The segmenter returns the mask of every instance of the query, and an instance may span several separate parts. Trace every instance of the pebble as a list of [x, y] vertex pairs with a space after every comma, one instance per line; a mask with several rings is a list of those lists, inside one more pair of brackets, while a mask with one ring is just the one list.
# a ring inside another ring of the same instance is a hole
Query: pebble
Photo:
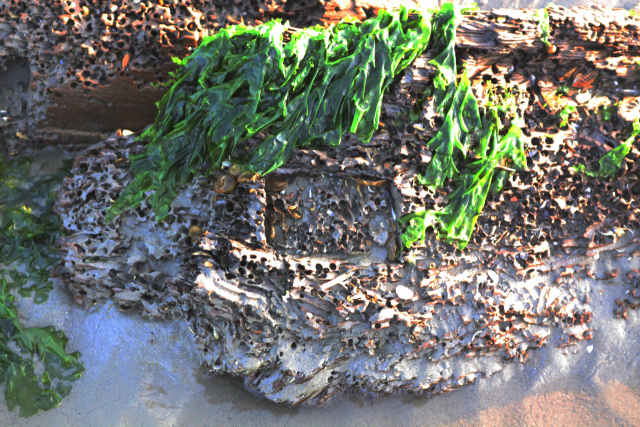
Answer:
[[587, 102], [591, 99], [592, 96], [590, 92], [583, 92], [585, 93], [580, 93], [575, 96], [575, 99], [578, 104], [583, 104]]
[[400, 286], [397, 286], [395, 291], [397, 295], [400, 299], [407, 300], [412, 299], [414, 295], [414, 292], [408, 288], [402, 285], [398, 285]]

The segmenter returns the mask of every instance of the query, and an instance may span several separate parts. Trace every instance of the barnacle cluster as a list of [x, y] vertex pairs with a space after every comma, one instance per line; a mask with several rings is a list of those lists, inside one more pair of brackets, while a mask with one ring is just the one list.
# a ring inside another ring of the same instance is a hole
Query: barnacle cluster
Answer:
[[[458, 256], [433, 238], [400, 260], [389, 260], [377, 241], [362, 241], [348, 229], [347, 212], [364, 237], [380, 232], [372, 226], [376, 221], [392, 223], [397, 198], [408, 200], [401, 187], [395, 197], [381, 184], [364, 190], [363, 182], [376, 175], [375, 167], [356, 177], [328, 177], [326, 171], [339, 168], [344, 151], [336, 155], [316, 174], [308, 172], [306, 160], [291, 162], [289, 174], [239, 184], [233, 194], [217, 194], [212, 187], [213, 178], [199, 178], [183, 188], [172, 203], [166, 222], [156, 222], [148, 203], [127, 211], [112, 223], [104, 224], [104, 213], [114, 195], [134, 177], [127, 169], [127, 157], [143, 149], [132, 136], [109, 139], [75, 162], [73, 176], [64, 182], [57, 207], [67, 233], [61, 248], [68, 282], [78, 302], [89, 305], [112, 298], [121, 309], [139, 308], [144, 315], [184, 319], [190, 323], [203, 360], [214, 371], [242, 375], [247, 386], [276, 401], [294, 404], [320, 404], [341, 393], [391, 394], [399, 390], [421, 394], [439, 393], [468, 384], [501, 370], [506, 360], [526, 361], [530, 350], [548, 343], [555, 320], [562, 328], [558, 345], [568, 345], [592, 337], [586, 284], [576, 280], [584, 272], [597, 275], [586, 266], [593, 256], [571, 258], [575, 264], [563, 266], [561, 258], [543, 254], [552, 265], [550, 274], [540, 270], [538, 277], [520, 277], [508, 252], [489, 260], [480, 249]], [[348, 144], [348, 160], [383, 157], [386, 144], [358, 156], [355, 146]], [[314, 244], [314, 227], [333, 228], [347, 238], [324, 233], [325, 244]], [[317, 150], [302, 150], [300, 156], [319, 162]], [[527, 191], [511, 188], [512, 198]]]
[[349, 255], [374, 251], [379, 253], [382, 258], [395, 259], [399, 233], [396, 227], [394, 202], [387, 187], [390, 183], [385, 180], [368, 180], [360, 177], [302, 176], [289, 176], [283, 180], [272, 178], [267, 181], [267, 188], [282, 188], [281, 190], [267, 193], [267, 215], [266, 219], [268, 226], [267, 238], [271, 245], [292, 254], [307, 252], [331, 255], [335, 256], [340, 254]]

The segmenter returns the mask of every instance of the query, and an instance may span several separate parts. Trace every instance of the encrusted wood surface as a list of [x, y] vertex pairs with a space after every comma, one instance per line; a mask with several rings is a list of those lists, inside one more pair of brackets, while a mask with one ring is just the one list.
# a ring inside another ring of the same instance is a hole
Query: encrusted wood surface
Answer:
[[[11, 97], [22, 97], [26, 114], [13, 116], [8, 107], [10, 100], [4, 101], [0, 108], [8, 112], [8, 119], [0, 124], [3, 138], [17, 147], [23, 139], [56, 142], [66, 144], [96, 142], [102, 135], [121, 129], [140, 130], [152, 122], [155, 115], [154, 103], [164, 94], [163, 89], [151, 89], [150, 84], [165, 80], [172, 67], [170, 56], [184, 57], [204, 37], [229, 24], [240, 22], [255, 24], [275, 17], [288, 19], [297, 27], [315, 24], [329, 24], [349, 15], [363, 19], [376, 13], [377, 5], [363, 2], [346, 5], [336, 2], [268, 3], [257, 9], [242, 2], [227, 5], [212, 1], [185, 3], [171, 1], [152, 3], [120, 1], [96, 4], [80, 1], [63, 2], [31, 0], [27, 2], [2, 2], [0, 9], [0, 65], [19, 57], [27, 59], [30, 69], [30, 85], [17, 90]], [[520, 67], [529, 64], [528, 70], [535, 73], [543, 92], [573, 67], [600, 70], [598, 89], [610, 91], [620, 98], [637, 96], [638, 66], [633, 64], [638, 55], [640, 19], [624, 10], [608, 10], [597, 7], [575, 7], [570, 9], [559, 6], [550, 8], [551, 42], [557, 46], [557, 52], [550, 56], [544, 54], [533, 10], [496, 10], [470, 13], [463, 18], [457, 32], [457, 45], [460, 58], [468, 60], [473, 75], [493, 64], [510, 67], [516, 58]], [[428, 50], [407, 73], [401, 87], [410, 92], [423, 92], [433, 71], [428, 64]], [[432, 6], [428, 1], [407, 5], [422, 10]], [[387, 7], [398, 6], [392, 2]]]

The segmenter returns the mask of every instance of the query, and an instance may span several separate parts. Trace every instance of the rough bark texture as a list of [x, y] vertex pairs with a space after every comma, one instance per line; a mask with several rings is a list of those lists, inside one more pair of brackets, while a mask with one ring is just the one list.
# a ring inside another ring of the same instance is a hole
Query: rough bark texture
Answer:
[[[514, 174], [502, 193], [489, 199], [471, 242], [463, 253], [429, 235], [425, 243], [408, 250], [400, 247], [398, 217], [423, 209], [443, 209], [450, 187], [432, 193], [414, 183], [433, 154], [425, 145], [441, 125], [431, 99], [416, 104], [433, 77], [429, 49], [395, 83], [386, 98], [381, 130], [368, 145], [347, 134], [337, 148], [296, 151], [289, 164], [262, 180], [240, 184], [233, 195], [218, 195], [211, 190], [215, 176], [198, 178], [181, 190], [167, 221], [159, 224], [145, 204], [104, 225], [104, 211], [132, 179], [128, 158], [145, 147], [132, 136], [111, 136], [76, 160], [72, 176], [62, 185], [57, 208], [68, 236], [60, 242], [65, 267], [59, 270], [80, 303], [90, 305], [113, 298], [121, 309], [138, 308], [147, 316], [188, 319], [204, 359], [211, 369], [242, 376], [247, 386], [276, 401], [294, 404], [319, 404], [340, 393], [440, 393], [493, 374], [511, 360], [526, 362], [529, 350], [548, 343], [554, 329], [559, 330], [549, 345], [570, 345], [591, 337], [588, 278], [625, 281], [638, 287], [637, 237], [638, 150], [634, 147], [618, 179], [588, 181], [571, 171], [571, 166], [592, 161], [620, 142], [637, 112], [638, 19], [625, 11], [558, 7], [550, 10], [554, 55], [544, 53], [532, 10], [479, 12], [466, 15], [458, 31], [458, 57], [468, 62], [474, 92], [485, 106], [490, 85], [510, 87], [526, 126], [523, 130], [529, 139], [528, 170]], [[195, 46], [200, 37], [234, 19], [207, 3], [178, 7], [170, 2], [149, 6], [139, 3], [112, 4], [111, 13], [81, 2], [51, 7], [32, 1], [19, 14], [13, 4], [4, 9], [5, 65], [30, 63], [31, 101], [22, 104], [3, 131], [40, 134], [44, 141], [71, 134], [86, 142], [116, 128], [141, 129], [153, 120], [151, 102], [163, 93], [145, 87], [167, 71], [165, 59], [174, 46]], [[296, 26], [334, 19], [340, 11], [290, 5], [241, 16], [247, 23], [280, 14], [301, 20]], [[555, 113], [565, 105], [579, 105], [568, 128], [559, 129]], [[621, 100], [621, 108], [608, 123], [600, 119], [596, 109]], [[619, 301], [619, 315], [637, 304], [636, 293]], [[554, 89], [566, 83], [573, 98], [557, 98]], [[611, 259], [623, 259], [625, 271], [608, 271]], [[407, 113], [421, 109], [420, 120], [411, 124]], [[77, 121], [78, 110], [87, 111], [86, 119]], [[374, 6], [354, 12], [375, 13]], [[38, 28], [40, 17], [51, 26]], [[257, 139], [237, 149], [247, 150]]]
[[[380, 6], [374, 2], [304, 1], [282, 3], [268, 2], [256, 8], [244, 2], [227, 3], [212, 1], [181, 2], [171, 1], [152, 3], [125, 1], [100, 2], [78, 1], [65, 2], [32, 0], [27, 2], [1, 2], [0, 8], [0, 68], [4, 74], [10, 74], [15, 63], [30, 66], [30, 78], [11, 93], [5, 88], [0, 99], [0, 109], [6, 111], [9, 118], [0, 124], [4, 139], [19, 147], [27, 140], [68, 144], [86, 144], [118, 129], [140, 130], [153, 121], [156, 112], [153, 104], [165, 92], [151, 89], [150, 84], [165, 81], [172, 66], [170, 56], [182, 57], [204, 37], [227, 25], [242, 22], [250, 25], [274, 18], [288, 19], [295, 27], [336, 22], [348, 15], [363, 19], [376, 13]], [[474, 75], [491, 64], [509, 67], [515, 58], [538, 76], [543, 91], [572, 67], [587, 64], [588, 68], [600, 70], [600, 88], [622, 96], [638, 96], [634, 88], [637, 83], [639, 67], [633, 64], [638, 54], [640, 20], [625, 10], [606, 10], [599, 8], [550, 8], [551, 40], [559, 49], [551, 58], [543, 55], [533, 10], [498, 10], [474, 13], [465, 17], [458, 30], [458, 49], [464, 59], [472, 59]], [[412, 72], [413, 82], [407, 87], [418, 92], [424, 90], [431, 71], [427, 65], [428, 51]], [[405, 5], [423, 10], [433, 6], [430, 1]], [[620, 92], [622, 87], [633, 92]], [[392, 2], [384, 7], [398, 6]]]

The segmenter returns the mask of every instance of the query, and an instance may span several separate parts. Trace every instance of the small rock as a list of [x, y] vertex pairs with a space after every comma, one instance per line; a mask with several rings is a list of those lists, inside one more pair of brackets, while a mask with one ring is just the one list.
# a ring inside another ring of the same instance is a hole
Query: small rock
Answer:
[[400, 286], [397, 286], [395, 291], [397, 295], [400, 299], [407, 300], [409, 300], [413, 298], [414, 294], [414, 292], [408, 288], [402, 285], [398, 285]]
[[583, 104], [587, 102], [591, 99], [592, 96], [590, 92], [583, 92], [585, 93], [580, 93], [575, 96], [575, 99], [578, 104]]
[[587, 347], [587, 352], [590, 353], [593, 351], [593, 345], [591, 345]]

